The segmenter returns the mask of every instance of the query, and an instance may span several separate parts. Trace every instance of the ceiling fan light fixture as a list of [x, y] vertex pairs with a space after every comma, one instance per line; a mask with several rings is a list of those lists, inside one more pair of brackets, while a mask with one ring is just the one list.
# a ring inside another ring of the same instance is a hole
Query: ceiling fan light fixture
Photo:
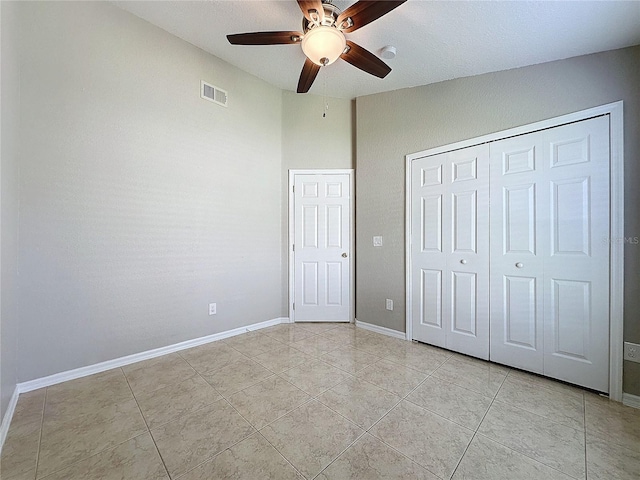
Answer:
[[301, 44], [304, 54], [313, 62], [317, 65], [324, 66], [328, 65], [336, 61], [344, 51], [346, 46], [346, 40], [342, 32], [333, 27], [327, 26], [317, 26], [306, 32]]

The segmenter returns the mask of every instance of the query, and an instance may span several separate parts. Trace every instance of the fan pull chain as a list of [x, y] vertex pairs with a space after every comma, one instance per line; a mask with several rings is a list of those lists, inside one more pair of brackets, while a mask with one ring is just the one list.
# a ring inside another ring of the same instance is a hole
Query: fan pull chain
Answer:
[[327, 113], [329, 107], [327, 99], [327, 74], [326, 69], [322, 69], [324, 70], [323, 77], [323, 112], [322, 117], [326, 119], [326, 111]]

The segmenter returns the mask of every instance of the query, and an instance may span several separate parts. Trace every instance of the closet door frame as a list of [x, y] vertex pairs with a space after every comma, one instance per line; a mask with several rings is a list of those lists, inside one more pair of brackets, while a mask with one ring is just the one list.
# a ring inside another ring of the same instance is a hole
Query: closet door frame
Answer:
[[412, 239], [411, 222], [411, 176], [413, 161], [426, 156], [438, 154], [533, 132], [587, 119], [601, 115], [609, 115], [610, 135], [610, 228], [609, 236], [610, 252], [610, 304], [609, 308], [610, 330], [609, 361], [609, 397], [613, 400], [621, 402], [623, 398], [622, 385], [623, 363], [623, 303], [624, 281], [624, 199], [624, 153], [623, 124], [623, 102], [619, 101], [600, 106], [483, 136], [406, 155], [405, 218], [406, 290], [406, 340], [412, 340], [412, 274], [411, 243]]

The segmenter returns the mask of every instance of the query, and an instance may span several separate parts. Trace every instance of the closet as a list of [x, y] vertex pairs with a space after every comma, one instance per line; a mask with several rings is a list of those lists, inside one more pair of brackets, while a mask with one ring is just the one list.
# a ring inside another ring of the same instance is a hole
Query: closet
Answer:
[[602, 116], [432, 155], [414, 158], [410, 164], [410, 206], [409, 305], [413, 339], [605, 392], [609, 390], [610, 162], [609, 115]]

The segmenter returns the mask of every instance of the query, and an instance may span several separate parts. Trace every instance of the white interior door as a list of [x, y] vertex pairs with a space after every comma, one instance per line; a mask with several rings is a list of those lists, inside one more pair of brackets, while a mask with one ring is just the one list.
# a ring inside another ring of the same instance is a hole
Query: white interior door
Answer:
[[543, 374], [544, 341], [543, 336], [544, 308], [543, 299], [545, 240], [548, 236], [548, 210], [543, 206], [548, 196], [548, 185], [542, 180], [544, 175], [542, 153], [544, 149], [543, 139], [538, 133], [510, 138], [490, 143], [491, 219], [491, 261], [490, 287], [491, 291], [491, 339], [490, 354], [491, 360], [537, 373]]
[[605, 392], [609, 391], [609, 243], [608, 239], [610, 218], [609, 116], [595, 118], [543, 131], [545, 149], [543, 157], [546, 168], [545, 182], [549, 185], [547, 205], [550, 220], [544, 268], [545, 272], [544, 297], [545, 311], [544, 320], [544, 375]]
[[489, 203], [488, 180], [489, 150], [487, 145], [481, 145], [416, 160], [412, 168], [412, 207], [411, 212], [412, 242], [411, 246], [412, 270], [412, 300], [413, 338], [428, 343], [486, 359], [489, 355]]
[[511, 365], [601, 391], [609, 391], [609, 245], [608, 240], [610, 208], [609, 195], [609, 122], [607, 115], [491, 143], [491, 360]]
[[350, 174], [294, 174], [293, 213], [293, 254], [294, 274], [293, 311], [294, 321], [328, 321], [349, 322], [351, 318], [351, 267], [351, 229], [352, 187]]

